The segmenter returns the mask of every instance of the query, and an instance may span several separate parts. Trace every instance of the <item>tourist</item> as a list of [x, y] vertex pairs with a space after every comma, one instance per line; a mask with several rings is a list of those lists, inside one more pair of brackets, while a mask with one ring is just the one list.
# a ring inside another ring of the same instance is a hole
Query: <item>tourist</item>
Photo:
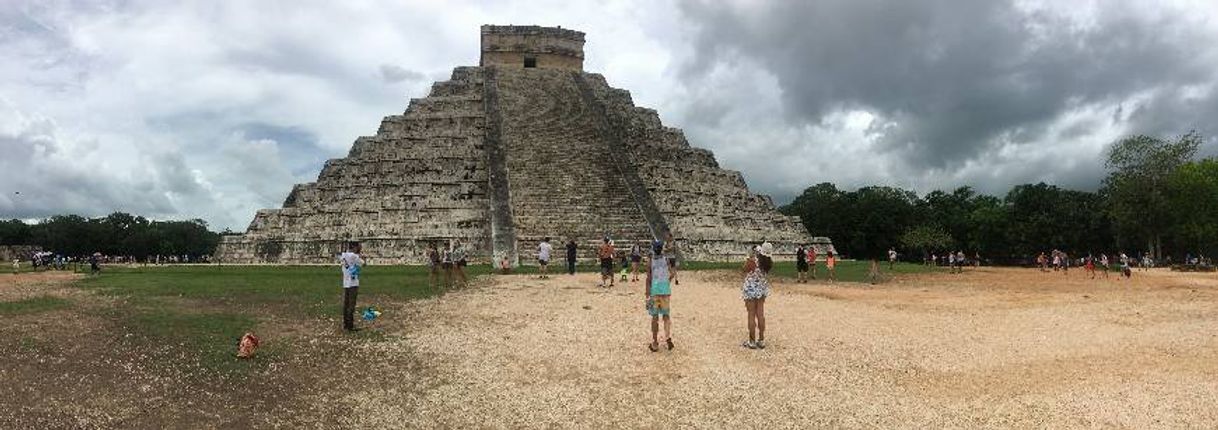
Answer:
[[101, 259], [101, 255], [99, 252], [95, 252], [89, 257], [90, 271], [90, 275], [99, 275], [101, 271], [100, 263]]
[[869, 272], [868, 275], [868, 279], [871, 285], [876, 285], [880, 278], [880, 270], [878, 260], [873, 257], [870, 262]]
[[548, 265], [551, 258], [552, 247], [549, 242], [550, 238], [545, 236], [538, 247], [538, 253], [537, 255], [539, 267], [539, 277], [543, 279], [548, 278]]
[[339, 256], [339, 260], [342, 271], [342, 285], [344, 290], [343, 301], [343, 328], [348, 331], [356, 331], [354, 324], [354, 314], [358, 292], [360, 272], [364, 262], [360, 256], [360, 244], [356, 242], [352, 242], [348, 244], [348, 250]]
[[1041, 272], [1047, 272], [1048, 270], [1047, 266], [1048, 262], [1048, 258], [1043, 251], [1038, 255], [1036, 262]]
[[679, 285], [678, 270], [677, 244], [671, 231], [666, 233], [664, 243], [664, 254], [668, 261], [674, 285]]
[[833, 251], [828, 251], [826, 255], [826, 268], [828, 279], [831, 282], [835, 281], [836, 277], [835, 267], [836, 263], [836, 259]]
[[19, 273], [20, 269], [20, 260], [18, 259], [14, 259], [12, 264], [13, 274], [16, 275]]
[[963, 251], [958, 250], [957, 253], [956, 258], [958, 266], [958, 273], [963, 273], [963, 268], [965, 267], [967, 260]]
[[810, 277], [813, 281], [816, 279], [817, 263], [817, 253], [815, 245], [810, 244], [807, 248], [807, 260], [809, 264], [810, 272]]
[[449, 289], [453, 287], [453, 264], [452, 253], [453, 245], [451, 239], [441, 253], [441, 266], [444, 273], [444, 279], [445, 277], [444, 285], [445, 289]]
[[1069, 259], [1069, 255], [1065, 251], [1061, 251], [1061, 261], [1063, 274], [1068, 275], [1068, 271], [1070, 264]]
[[663, 255], [663, 244], [657, 241], [652, 244], [650, 257], [648, 258], [645, 293], [645, 307], [651, 317], [651, 325], [652, 341], [647, 348], [653, 352], [658, 351], [659, 347], [658, 339], [659, 321], [662, 317], [663, 321], [667, 349], [671, 351], [674, 347], [672, 337], [670, 313], [671, 283], [671, 273], [668, 261]]
[[1104, 253], [1102, 253], [1099, 260], [1099, 265], [1102, 270], [1103, 275], [1104, 279], [1109, 279], [1110, 263], [1109, 257]]
[[1121, 267], [1121, 273], [1125, 279], [1131, 279], [1131, 273], [1132, 275], [1131, 266], [1131, 260], [1126, 256], [1122, 252], [1121, 259], [1122, 260]]
[[955, 257], [955, 253], [949, 251], [946, 258], [946, 262], [949, 268], [949, 273], [955, 273], [955, 263], [956, 265]]
[[636, 242], [632, 247], [630, 252], [631, 274], [632, 279], [631, 282], [637, 282], [639, 279], [639, 273], [642, 260], [642, 242]]
[[613, 275], [613, 259], [615, 251], [610, 238], [606, 236], [603, 240], [603, 243], [598, 250], [598, 256], [601, 267], [601, 282], [600, 287], [612, 287], [614, 282]]
[[1085, 273], [1090, 273], [1090, 279], [1095, 279], [1096, 276], [1094, 263], [1093, 258], [1090, 254], [1084, 258], [1084, 264], [1083, 262]]
[[630, 266], [627, 252], [624, 250], [618, 252], [619, 257], [620, 277], [620, 282], [628, 282], [628, 278], [629, 270]]
[[978, 252], [975, 251], [973, 262], [973, 264], [975, 268], [980, 268], [981, 258]]
[[[748, 340], [742, 343], [743, 347], [751, 349], [765, 349], [765, 326], [764, 303], [769, 294], [770, 286], [768, 280], [768, 275], [773, 266], [772, 253], [772, 245], [768, 242], [764, 242], [746, 262], [743, 271], [746, 275], [742, 287], [742, 296], [746, 307], [748, 334]], [[828, 258], [832, 258], [831, 252]]]
[[808, 256], [804, 244], [799, 244], [796, 250], [797, 282], [802, 283], [806, 283], [806, 275], [808, 271]]
[[889, 268], [891, 271], [894, 267], [897, 258], [897, 253], [894, 248], [890, 248], [887, 253], [888, 255]]
[[435, 289], [439, 280], [441, 268], [441, 255], [435, 242], [429, 242], [426, 254], [426, 258], [428, 262], [429, 272], [429, 291]]
[[574, 239], [570, 239], [566, 245], [566, 254], [567, 268], [569, 275], [575, 275], [576, 270], [577, 256], [577, 245]]
[[460, 280], [456, 281], [456, 285], [463, 287], [467, 285], [467, 279], [464, 270], [468, 263], [467, 260], [467, 253], [460, 241], [454, 241], [454, 245], [452, 253], [453, 269], [454, 276]]

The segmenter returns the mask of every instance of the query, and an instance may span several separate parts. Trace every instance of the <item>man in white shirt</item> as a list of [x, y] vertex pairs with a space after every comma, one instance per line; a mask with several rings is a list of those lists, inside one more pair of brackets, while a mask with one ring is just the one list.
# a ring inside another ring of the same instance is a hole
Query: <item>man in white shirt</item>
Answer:
[[891, 271], [894, 267], [897, 257], [897, 253], [894, 248], [890, 248], [888, 251], [889, 268]]
[[354, 313], [356, 305], [356, 300], [358, 292], [360, 272], [364, 263], [359, 254], [361, 248], [359, 243], [353, 242], [348, 245], [348, 251], [340, 254], [339, 259], [342, 271], [342, 284], [344, 292], [343, 309], [343, 328], [348, 331], [356, 331], [354, 324]]
[[548, 264], [551, 258], [552, 247], [549, 243], [550, 237], [545, 237], [539, 245], [538, 252], [538, 258], [540, 277], [543, 278], [548, 278]]

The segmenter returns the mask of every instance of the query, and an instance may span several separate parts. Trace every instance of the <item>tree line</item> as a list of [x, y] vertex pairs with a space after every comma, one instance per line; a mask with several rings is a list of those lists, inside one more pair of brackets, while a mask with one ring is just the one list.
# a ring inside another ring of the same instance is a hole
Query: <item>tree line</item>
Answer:
[[30, 224], [18, 219], [0, 220], [0, 245], [37, 245], [44, 250], [68, 256], [82, 256], [97, 252], [113, 256], [131, 256], [143, 261], [153, 256], [189, 256], [193, 258], [212, 254], [220, 239], [220, 233], [210, 231], [206, 222], [200, 219], [181, 221], [158, 221], [120, 212], [116, 212], [104, 217], [88, 218], [77, 215], [58, 215]]
[[1174, 140], [1142, 135], [1128, 137], [1113, 144], [1104, 162], [1108, 174], [1098, 191], [1071, 190], [1044, 183], [1016, 185], [1002, 197], [979, 193], [967, 186], [948, 191], [933, 191], [921, 196], [913, 191], [887, 186], [867, 186], [851, 191], [840, 190], [831, 182], [811, 186], [789, 204], [779, 208], [785, 214], [799, 216], [811, 234], [830, 237], [839, 251], [858, 258], [882, 258], [891, 247], [899, 250], [909, 259], [918, 259], [928, 252], [964, 250], [971, 256], [980, 252], [983, 258], [1014, 263], [1057, 248], [1077, 255], [1124, 252], [1134, 255], [1147, 252], [1156, 258], [1173, 255], [1178, 260], [1188, 254], [1212, 256], [1218, 249], [1218, 158], [1196, 159], [1203, 138], [1192, 131]]

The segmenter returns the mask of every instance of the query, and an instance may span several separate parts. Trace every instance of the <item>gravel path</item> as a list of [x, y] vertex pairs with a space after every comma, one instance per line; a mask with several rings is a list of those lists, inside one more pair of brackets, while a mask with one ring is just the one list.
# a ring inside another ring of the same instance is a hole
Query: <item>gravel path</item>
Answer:
[[1218, 275], [1138, 271], [1133, 282], [1090, 280], [1079, 270], [1065, 276], [1031, 270], [987, 268], [958, 275], [938, 274], [907, 277], [876, 287], [853, 284], [777, 284], [767, 304], [768, 348], [760, 352], [739, 347], [746, 334], [738, 276], [723, 272], [686, 272], [672, 299], [676, 351], [648, 352], [649, 330], [639, 282], [600, 291], [592, 274], [543, 280], [521, 276], [494, 278], [494, 284], [413, 303], [388, 330], [389, 340], [362, 345], [370, 356], [415, 356], [422, 365], [399, 369], [379, 365], [378, 383], [353, 387], [345, 397], [356, 423], [418, 427], [730, 428], [881, 427], [885, 428], [1070, 427], [1207, 427], [1218, 420]]

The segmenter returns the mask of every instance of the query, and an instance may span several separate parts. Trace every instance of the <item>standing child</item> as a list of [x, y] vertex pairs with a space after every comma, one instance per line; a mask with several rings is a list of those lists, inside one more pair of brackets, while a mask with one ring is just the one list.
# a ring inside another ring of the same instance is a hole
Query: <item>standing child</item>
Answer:
[[348, 331], [356, 331], [354, 324], [354, 314], [358, 292], [361, 270], [364, 262], [360, 256], [360, 243], [353, 242], [348, 245], [348, 250], [339, 256], [339, 260], [342, 272], [342, 284], [344, 292], [343, 297], [343, 328]]
[[672, 276], [668, 261], [663, 255], [663, 242], [657, 241], [652, 244], [651, 254], [647, 262], [646, 286], [645, 293], [646, 300], [645, 306], [651, 318], [651, 325], [652, 341], [648, 347], [653, 353], [659, 350], [659, 319], [663, 320], [667, 349], [672, 350], [675, 346], [672, 340], [670, 313], [671, 283]]

